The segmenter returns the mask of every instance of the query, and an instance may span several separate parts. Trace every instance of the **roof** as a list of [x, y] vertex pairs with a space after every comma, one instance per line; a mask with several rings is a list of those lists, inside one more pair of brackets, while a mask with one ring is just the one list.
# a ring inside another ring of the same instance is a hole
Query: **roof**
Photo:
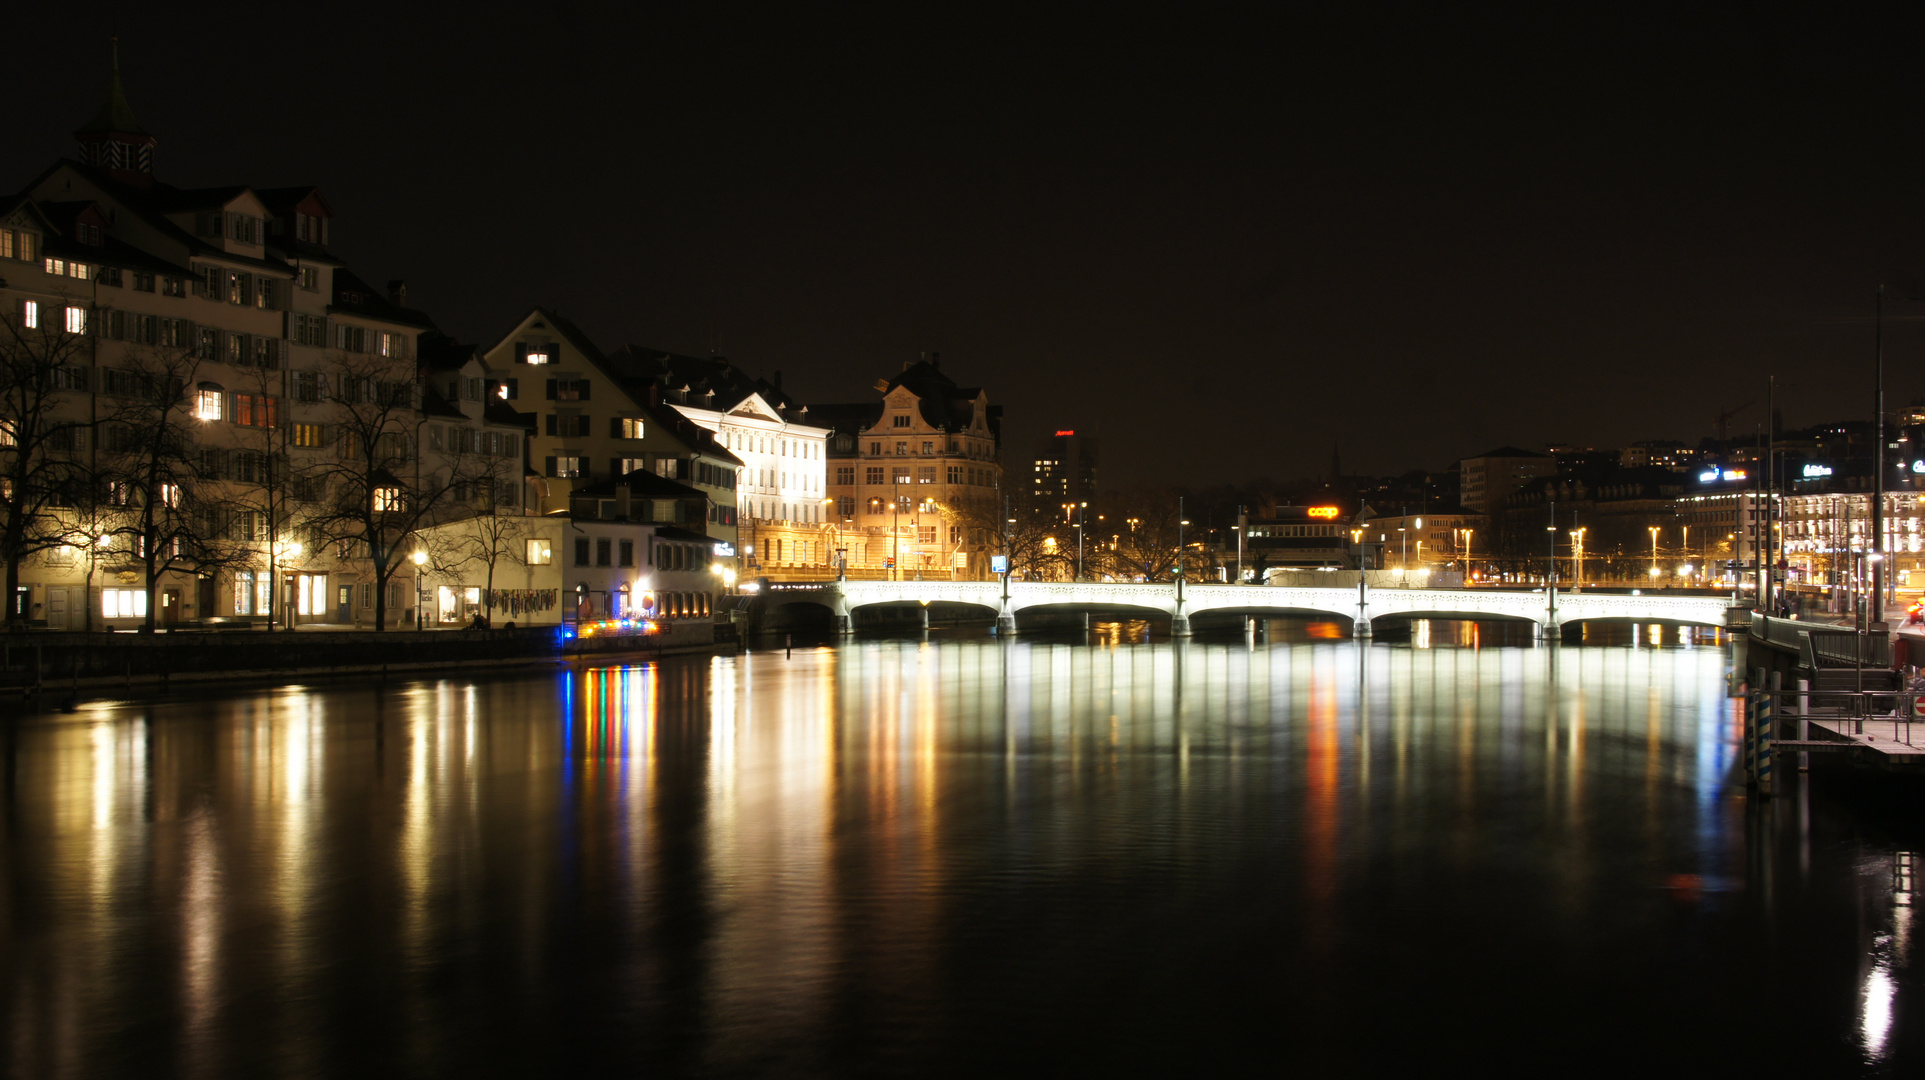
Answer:
[[381, 292], [373, 288], [350, 272], [343, 269], [333, 273], [334, 296], [329, 306], [330, 314], [340, 313], [433, 329], [435, 324], [425, 313], [393, 303]]
[[657, 525], [654, 530], [657, 536], [662, 539], [709, 544], [715, 543], [715, 538], [701, 533], [671, 525]]
[[423, 386], [422, 394], [421, 411], [424, 416], [434, 416], [466, 419], [466, 415], [456, 406], [450, 403], [431, 388]]
[[[941, 372], [939, 360], [929, 359], [907, 365], [897, 376], [882, 385], [883, 395], [904, 387], [918, 398], [918, 411], [929, 426], [946, 431], [966, 430], [975, 422], [977, 407], [982, 406], [984, 423], [993, 436], [1000, 439], [1002, 407], [986, 404], [984, 391], [978, 387], [961, 387]], [[881, 403], [835, 403], [815, 406], [810, 417], [812, 423], [842, 432], [861, 432], [874, 424], [881, 416]]]
[[619, 362], [602, 353], [583, 330], [571, 321], [551, 310], [537, 305], [520, 318], [485, 351], [492, 352], [500, 347], [532, 318], [540, 317], [545, 328], [556, 331], [587, 360], [612, 379], [649, 422], [670, 433], [695, 452], [737, 466], [745, 464], [718, 441], [713, 433], [671, 408], [662, 408], [656, 395], [650, 390], [658, 385], [646, 379], [624, 376], [621, 364], [635, 362], [631, 356]]
[[610, 477], [599, 482], [573, 489], [570, 497], [613, 497], [618, 486], [626, 488], [631, 496], [652, 499], [695, 499], [708, 500], [708, 494], [693, 487], [646, 470], [636, 470], [616, 477]]
[[152, 137], [140, 124], [126, 98], [118, 67], [118, 44], [116, 40], [113, 46], [113, 60], [108, 93], [100, 109], [93, 118], [75, 132], [76, 135], [99, 133], [118, 133]]
[[705, 407], [727, 412], [751, 396], [759, 394], [765, 402], [778, 409], [807, 412], [808, 408], [783, 390], [779, 371], [773, 381], [752, 377], [722, 356], [695, 357], [646, 346], [630, 344], [607, 356], [609, 371], [620, 378], [657, 382], [665, 389], [685, 389]]

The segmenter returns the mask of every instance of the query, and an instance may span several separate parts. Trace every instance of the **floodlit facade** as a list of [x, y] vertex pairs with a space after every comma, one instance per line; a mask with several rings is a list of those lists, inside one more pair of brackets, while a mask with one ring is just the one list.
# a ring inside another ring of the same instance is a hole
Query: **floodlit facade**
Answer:
[[898, 377], [878, 384], [878, 402], [816, 406], [815, 413], [830, 427], [828, 493], [840, 525], [837, 544], [854, 576], [905, 578], [977, 579], [989, 575], [989, 552], [1006, 511], [1000, 456], [1001, 412], [981, 389], [960, 387], [941, 372], [939, 357], [904, 366]]

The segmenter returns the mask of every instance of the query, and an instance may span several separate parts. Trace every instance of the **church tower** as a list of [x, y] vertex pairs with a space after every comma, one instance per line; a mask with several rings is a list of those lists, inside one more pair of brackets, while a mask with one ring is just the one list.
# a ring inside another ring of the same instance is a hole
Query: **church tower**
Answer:
[[158, 141], [141, 127], [126, 99], [118, 68], [118, 37], [113, 39], [113, 67], [108, 95], [100, 110], [92, 120], [74, 133], [79, 143], [81, 161], [132, 187], [149, 188], [154, 183], [153, 160]]

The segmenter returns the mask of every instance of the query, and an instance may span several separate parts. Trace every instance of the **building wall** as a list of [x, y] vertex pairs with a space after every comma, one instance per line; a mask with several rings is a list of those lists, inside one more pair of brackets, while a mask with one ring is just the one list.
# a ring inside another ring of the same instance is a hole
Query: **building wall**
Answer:
[[793, 422], [755, 395], [726, 412], [671, 400], [668, 405], [710, 432], [743, 463], [736, 471], [740, 573], [751, 576], [820, 576], [833, 565], [832, 505], [828, 504], [827, 428]]

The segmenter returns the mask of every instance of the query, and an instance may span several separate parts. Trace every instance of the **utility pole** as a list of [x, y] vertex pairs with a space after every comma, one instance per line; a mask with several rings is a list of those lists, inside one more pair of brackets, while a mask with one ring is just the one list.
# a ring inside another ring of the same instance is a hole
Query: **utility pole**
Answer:
[[1875, 391], [1874, 410], [1875, 416], [1874, 479], [1871, 514], [1871, 551], [1881, 557], [1873, 560], [1871, 568], [1873, 602], [1876, 606], [1875, 612], [1868, 615], [1868, 622], [1882, 622], [1886, 603], [1884, 586], [1886, 575], [1882, 557], [1884, 545], [1883, 527], [1884, 523], [1883, 493], [1885, 484], [1884, 465], [1885, 434], [1884, 414], [1882, 331], [1882, 313], [1884, 287], [1881, 283], [1876, 294], [1875, 343]]
[[1241, 584], [1245, 583], [1244, 570], [1244, 535], [1247, 530], [1247, 515], [1245, 506], [1239, 504], [1237, 522], [1237, 583]]

